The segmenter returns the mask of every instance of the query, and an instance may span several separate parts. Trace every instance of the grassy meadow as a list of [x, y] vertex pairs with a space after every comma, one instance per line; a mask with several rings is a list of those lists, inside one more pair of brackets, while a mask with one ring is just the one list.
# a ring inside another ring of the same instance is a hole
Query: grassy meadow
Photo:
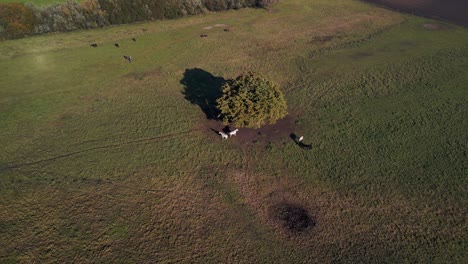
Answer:
[[[95, 30], [45, 35], [0, 43], [0, 263], [98, 262], [109, 263], [338, 263], [348, 262], [387, 263], [416, 262], [457, 263], [467, 259], [467, 137], [468, 29], [445, 23], [393, 12], [358, 1], [340, 0], [288, 0], [276, 5], [271, 12], [260, 9], [234, 10], [179, 19], [110, 27]], [[245, 70], [256, 70], [279, 84], [287, 99], [291, 122], [256, 135], [255, 140], [244, 137], [242, 127], [237, 137], [224, 141], [210, 129], [221, 130], [223, 124], [207, 119], [200, 106], [218, 80], [235, 77]], [[290, 232], [276, 213], [285, 205], [300, 206], [308, 211], [314, 224], [302, 232]], [[311, 150], [302, 150], [289, 137], [290, 133], [304, 136], [304, 142], [313, 146]], [[122, 58], [129, 54], [134, 60], [131, 64]]]

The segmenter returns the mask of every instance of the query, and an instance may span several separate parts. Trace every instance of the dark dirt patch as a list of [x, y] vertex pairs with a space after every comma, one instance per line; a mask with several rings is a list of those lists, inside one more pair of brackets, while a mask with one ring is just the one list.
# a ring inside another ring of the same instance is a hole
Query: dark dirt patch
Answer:
[[144, 72], [132, 72], [126, 75], [125, 77], [136, 80], [143, 80], [150, 77], [157, 77], [161, 75], [162, 73], [162, 67], [159, 67], [152, 70]]
[[275, 142], [287, 138], [290, 133], [294, 130], [296, 126], [295, 122], [295, 116], [289, 115], [284, 118], [271, 125], [265, 125], [258, 129], [244, 128], [240, 128], [237, 135], [239, 139], [244, 141], [253, 143], [258, 142]]
[[146, 76], [147, 78], [147, 73], [143, 72], [134, 72], [127, 74], [126, 77], [136, 80], [144, 80]]
[[431, 30], [439, 30], [447, 28], [443, 25], [435, 23], [425, 23], [421, 26], [423, 26], [423, 28]]
[[[237, 135], [230, 138], [229, 141], [234, 141], [240, 143], [244, 145], [249, 144], [263, 144], [261, 145], [277, 142], [286, 139], [290, 137], [291, 132], [296, 130], [297, 126], [295, 122], [297, 116], [291, 114], [271, 125], [265, 125], [258, 129], [246, 128], [239, 128]], [[219, 134], [211, 132], [210, 130], [227, 132], [232, 131], [237, 128], [233, 127], [226, 127], [221, 121], [215, 120], [208, 120], [203, 124], [203, 128], [210, 137], [221, 140], [221, 136]]]
[[281, 203], [275, 205], [270, 208], [270, 216], [273, 221], [280, 223], [282, 227], [291, 232], [296, 233], [304, 232], [309, 228], [315, 226], [315, 222], [310, 215], [307, 209], [302, 206], [296, 204], [286, 203]]

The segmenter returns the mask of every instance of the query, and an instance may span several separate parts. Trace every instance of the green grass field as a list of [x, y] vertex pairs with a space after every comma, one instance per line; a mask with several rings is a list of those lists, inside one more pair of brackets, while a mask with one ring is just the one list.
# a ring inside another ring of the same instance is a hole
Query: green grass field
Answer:
[[[459, 263], [467, 259], [467, 136], [468, 30], [457, 26], [392, 12], [356, 1], [340, 0], [289, 0], [275, 6], [272, 12], [252, 9], [214, 13], [175, 20], [110, 27], [97, 30], [39, 36], [0, 43], [0, 234], [0, 263], [98, 262], [103, 263], [333, 263], [353, 262], [376, 263]], [[256, 136], [255, 142], [246, 138], [241, 127], [237, 137], [224, 141], [210, 129], [222, 129], [221, 123], [207, 120], [199, 106], [185, 99], [185, 93], [207, 89], [215, 78], [232, 78], [246, 70], [256, 70], [280, 84], [288, 102], [291, 124], [272, 128]], [[288, 232], [276, 212], [287, 203], [307, 209], [315, 225], [302, 232]], [[289, 137], [290, 132], [303, 136], [313, 150], [301, 150]], [[122, 55], [131, 55], [135, 60], [129, 64]]]

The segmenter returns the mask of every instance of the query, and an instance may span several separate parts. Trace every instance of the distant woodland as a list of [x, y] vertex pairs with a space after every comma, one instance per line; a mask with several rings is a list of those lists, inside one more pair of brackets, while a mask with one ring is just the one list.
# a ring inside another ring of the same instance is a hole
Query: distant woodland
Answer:
[[66, 2], [40, 7], [30, 3], [25, 4], [21, 3], [10, 3], [0, 4], [0, 39], [8, 39], [21, 38], [30, 35], [40, 34], [52, 32], [64, 32], [82, 29], [90, 29], [113, 25], [130, 23], [140, 21], [149, 21], [163, 19], [170, 19], [212, 11], [219, 11], [231, 9], [238, 9], [248, 7], [265, 7], [275, 1], [269, 0], [84, 0], [80, 1], [72, 0], [67, 0]]

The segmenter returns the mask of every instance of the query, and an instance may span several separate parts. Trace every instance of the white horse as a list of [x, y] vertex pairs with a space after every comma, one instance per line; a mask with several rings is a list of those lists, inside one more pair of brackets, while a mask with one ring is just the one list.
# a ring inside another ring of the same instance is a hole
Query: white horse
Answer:
[[229, 137], [234, 136], [236, 136], [236, 134], [239, 130], [240, 129], [236, 129], [233, 131], [229, 132]]
[[218, 132], [222, 137], [222, 139], [228, 139], [228, 135], [225, 133], [220, 131]]

